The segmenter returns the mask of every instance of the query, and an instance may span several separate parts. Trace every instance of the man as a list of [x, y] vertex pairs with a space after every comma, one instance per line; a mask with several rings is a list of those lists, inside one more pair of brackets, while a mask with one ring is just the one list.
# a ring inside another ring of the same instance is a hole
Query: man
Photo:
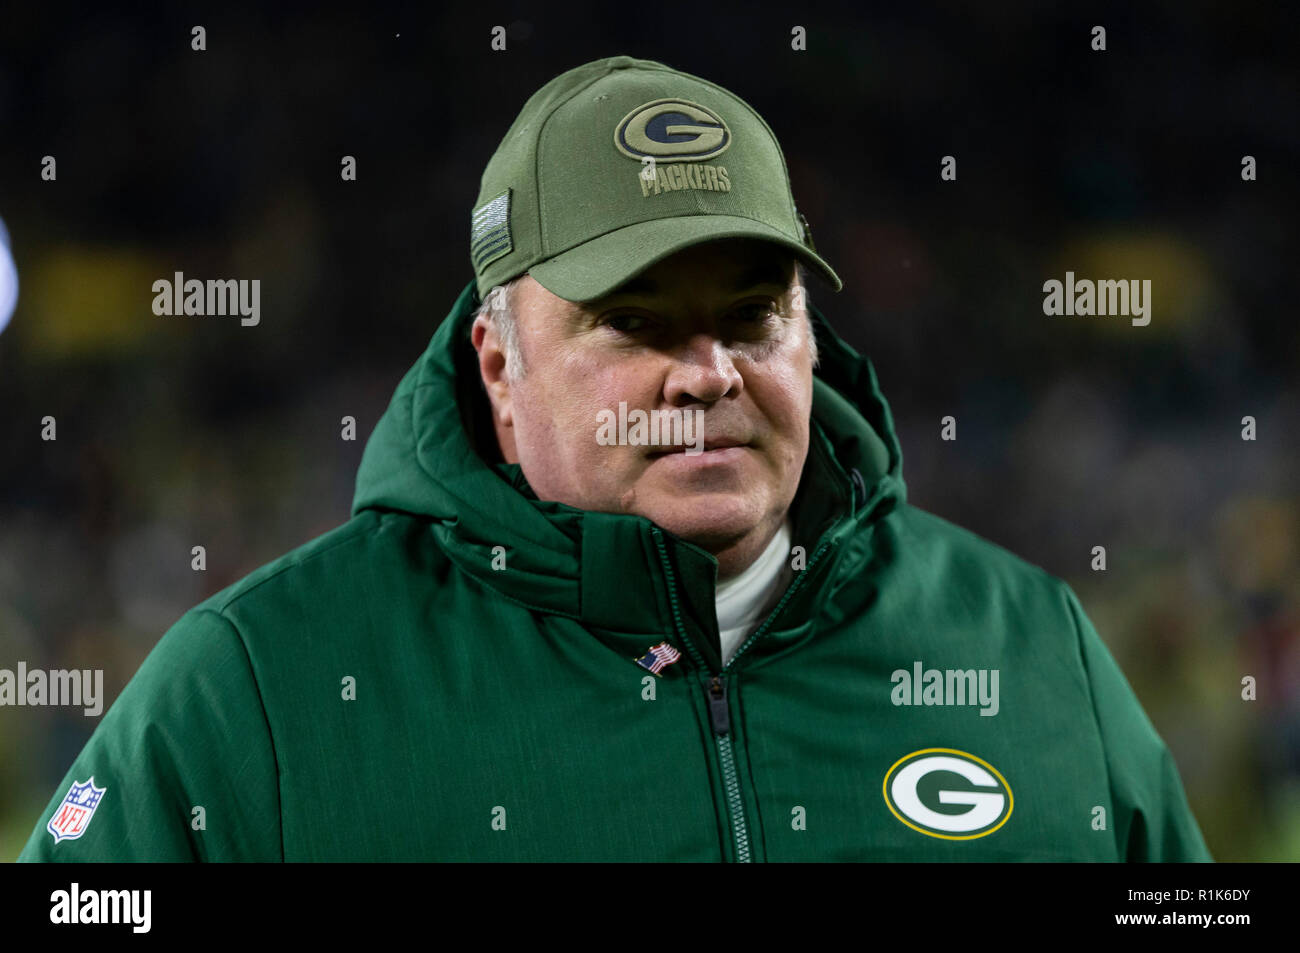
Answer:
[[803, 288], [803, 266], [840, 288], [796, 210], [779, 145], [762, 118], [727, 90], [654, 62], [616, 56], [563, 73], [530, 99], [486, 169], [471, 223], [472, 281], [398, 389], [366, 447], [350, 521], [193, 608], [161, 640], [73, 765], [22, 855], [39, 860], [1209, 860], [1171, 757], [1067, 585], [992, 544], [906, 504], [898, 439], [871, 365], [836, 336]]

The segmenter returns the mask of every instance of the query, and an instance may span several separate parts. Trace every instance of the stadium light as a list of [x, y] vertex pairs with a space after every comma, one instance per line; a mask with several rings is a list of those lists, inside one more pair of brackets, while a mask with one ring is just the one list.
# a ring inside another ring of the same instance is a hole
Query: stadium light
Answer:
[[18, 278], [16, 266], [10, 253], [9, 236], [2, 219], [0, 219], [0, 334], [4, 331], [15, 308], [18, 296]]

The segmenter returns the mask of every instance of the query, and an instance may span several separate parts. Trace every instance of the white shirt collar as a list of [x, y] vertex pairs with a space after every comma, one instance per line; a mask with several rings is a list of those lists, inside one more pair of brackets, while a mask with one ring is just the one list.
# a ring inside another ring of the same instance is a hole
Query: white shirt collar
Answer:
[[716, 610], [721, 639], [723, 662], [727, 662], [762, 618], [764, 613], [786, 588], [792, 530], [791, 520], [788, 515], [761, 555], [748, 567], [734, 578], [718, 584], [716, 590]]

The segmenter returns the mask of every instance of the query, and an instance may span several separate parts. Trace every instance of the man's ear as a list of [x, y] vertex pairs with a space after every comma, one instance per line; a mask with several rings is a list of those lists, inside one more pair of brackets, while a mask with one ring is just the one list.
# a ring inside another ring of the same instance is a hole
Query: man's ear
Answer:
[[491, 404], [494, 424], [499, 427], [512, 425], [510, 384], [506, 376], [506, 356], [497, 330], [492, 321], [481, 313], [475, 318], [471, 331], [471, 341], [477, 353], [481, 381]]

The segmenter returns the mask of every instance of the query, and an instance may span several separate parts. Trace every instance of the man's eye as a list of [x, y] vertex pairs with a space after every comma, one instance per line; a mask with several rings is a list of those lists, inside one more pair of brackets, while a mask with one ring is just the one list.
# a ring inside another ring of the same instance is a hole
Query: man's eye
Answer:
[[644, 316], [630, 313], [618, 313], [605, 318], [605, 323], [615, 330], [621, 333], [633, 333], [644, 329], [648, 323], [648, 319]]
[[757, 302], [739, 307], [734, 313], [748, 323], [761, 323], [774, 313], [774, 309], [770, 303]]

